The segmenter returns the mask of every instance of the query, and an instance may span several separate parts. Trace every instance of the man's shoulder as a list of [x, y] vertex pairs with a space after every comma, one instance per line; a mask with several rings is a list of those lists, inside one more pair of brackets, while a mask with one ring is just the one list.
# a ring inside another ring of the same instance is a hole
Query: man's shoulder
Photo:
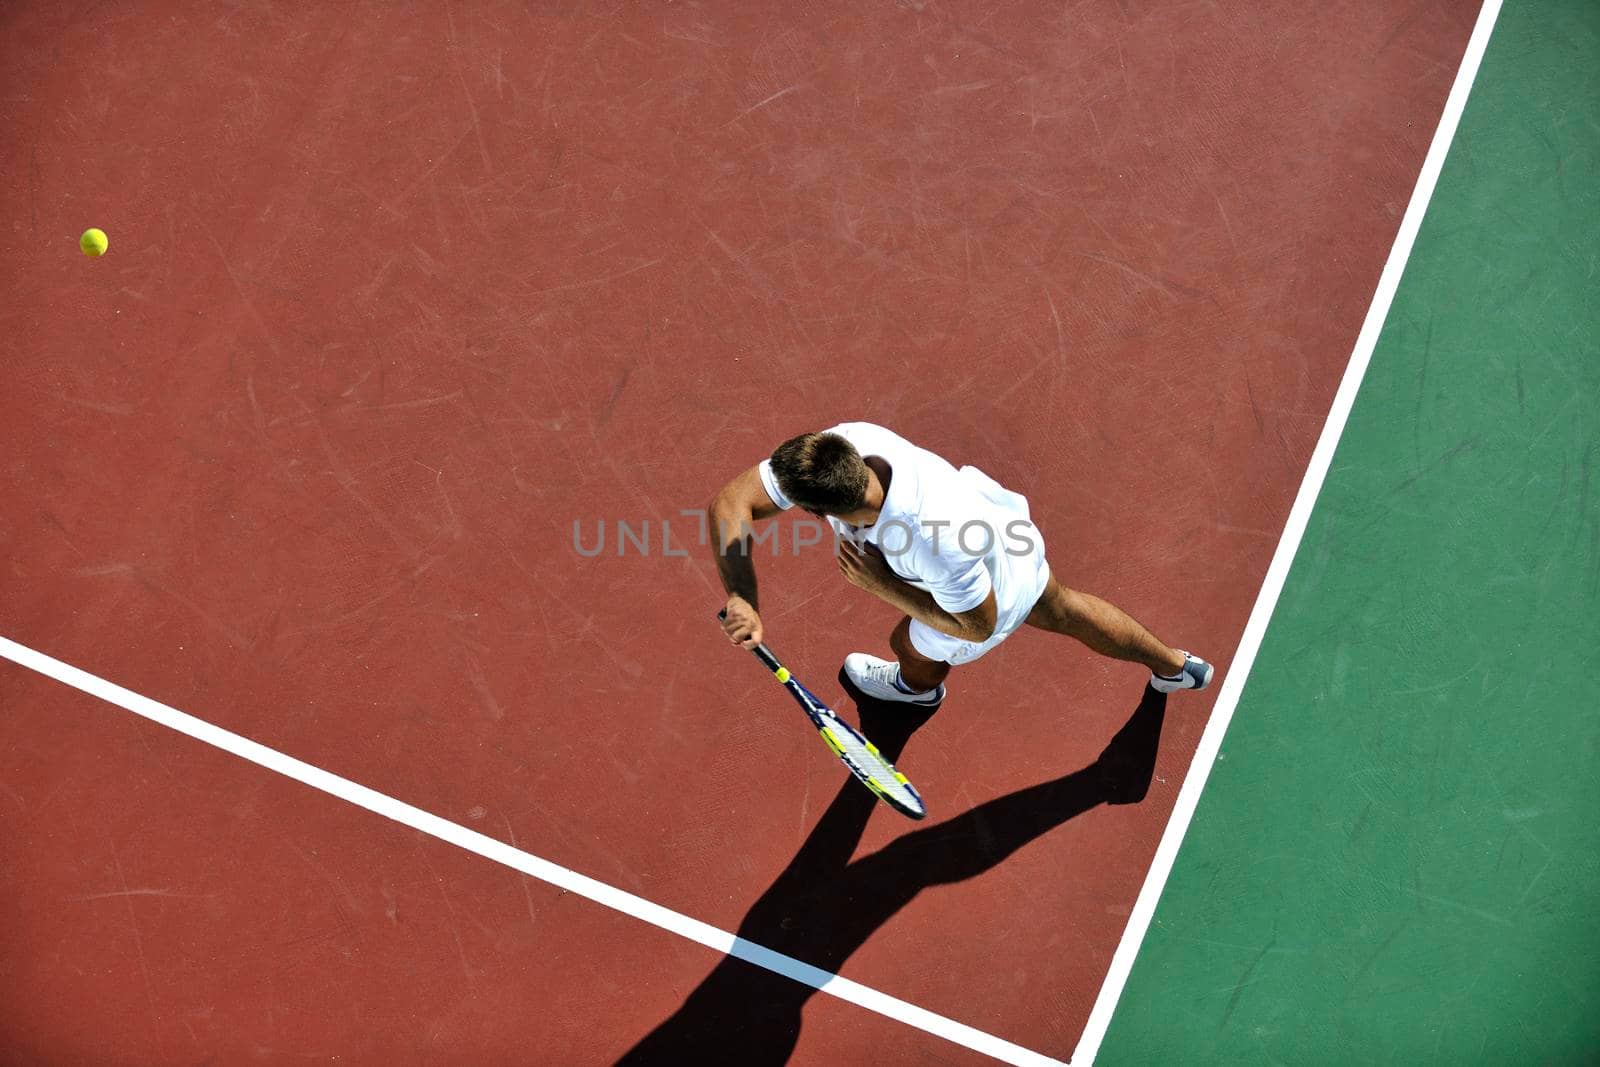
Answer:
[[891, 430], [878, 424], [864, 421], [847, 421], [832, 426], [823, 432], [836, 434], [855, 444], [858, 439], [881, 440], [887, 438], [905, 440]]
[[876, 454], [892, 462], [911, 463], [921, 467], [931, 462], [942, 463], [942, 458], [909, 440], [895, 431], [879, 424], [863, 421], [839, 423], [825, 432], [835, 433], [849, 441], [862, 456]]

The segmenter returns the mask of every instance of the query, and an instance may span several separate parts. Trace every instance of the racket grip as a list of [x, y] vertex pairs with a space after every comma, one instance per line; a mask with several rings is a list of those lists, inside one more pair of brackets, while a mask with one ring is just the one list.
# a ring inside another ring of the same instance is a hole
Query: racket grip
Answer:
[[[781, 664], [772, 653], [768, 650], [764, 644], [758, 644], [751, 649], [756, 656], [767, 668], [775, 673], [781, 669]], [[725, 620], [727, 615], [726, 609], [718, 611], [718, 620]]]
[[752, 650], [759, 660], [770, 670], [775, 673], [781, 669], [781, 664], [770, 652], [764, 644], [758, 644]]

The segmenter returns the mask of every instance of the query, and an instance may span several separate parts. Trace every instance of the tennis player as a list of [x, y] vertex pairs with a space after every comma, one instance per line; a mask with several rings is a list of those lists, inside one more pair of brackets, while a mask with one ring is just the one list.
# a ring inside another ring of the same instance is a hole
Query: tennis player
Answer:
[[863, 694], [874, 699], [933, 707], [943, 700], [950, 668], [983, 657], [1024, 624], [1071, 636], [1102, 655], [1141, 664], [1152, 670], [1151, 685], [1161, 692], [1206, 688], [1214, 674], [1210, 663], [1163, 643], [1127, 614], [1101, 599], [1060, 585], [1047, 564], [1042, 537], [1030, 519], [1027, 499], [1002, 487], [974, 466], [959, 468], [879, 425], [855, 421], [785, 441], [765, 460], [733, 479], [717, 494], [708, 510], [718, 566], [727, 593], [725, 631], [733, 643], [748, 648], [764, 641], [752, 555], [752, 523], [796, 507], [826, 519], [836, 536], [838, 565], [846, 579], [905, 613], [888, 638], [896, 661], [853, 652], [845, 659], [844, 673]]

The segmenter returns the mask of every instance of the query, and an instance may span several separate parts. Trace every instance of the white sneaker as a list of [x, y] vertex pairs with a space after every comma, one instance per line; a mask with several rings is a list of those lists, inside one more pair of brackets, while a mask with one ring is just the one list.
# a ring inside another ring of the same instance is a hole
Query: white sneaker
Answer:
[[843, 668], [848, 680], [865, 696], [876, 701], [907, 703], [924, 707], [936, 707], [944, 699], [946, 690], [943, 684], [928, 692], [908, 693], [895, 684], [900, 681], [900, 667], [897, 661], [888, 661], [861, 653], [852, 653], [846, 657]]
[[1150, 683], [1151, 687], [1162, 693], [1169, 693], [1184, 689], [1200, 690], [1206, 688], [1213, 676], [1214, 668], [1211, 664], [1180, 649], [1185, 658], [1185, 664], [1178, 674], [1171, 676], [1152, 675]]

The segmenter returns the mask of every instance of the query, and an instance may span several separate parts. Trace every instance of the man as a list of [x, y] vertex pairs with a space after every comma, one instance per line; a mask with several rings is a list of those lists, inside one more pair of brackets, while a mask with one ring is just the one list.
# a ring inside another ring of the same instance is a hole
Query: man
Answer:
[[1214, 668], [1203, 660], [1165, 645], [1126, 613], [1098, 598], [1060, 585], [1045, 562], [1042, 538], [1030, 520], [1027, 499], [1006, 490], [973, 466], [960, 469], [880, 426], [856, 421], [786, 440], [769, 458], [730, 481], [708, 508], [719, 571], [728, 596], [724, 629], [733, 643], [749, 648], [764, 640], [751, 552], [751, 524], [796, 506], [827, 521], [838, 537], [838, 564], [847, 579], [905, 613], [888, 638], [896, 662], [853, 652], [843, 664], [847, 677], [868, 698], [933, 707], [943, 700], [950, 668], [979, 658], [1024, 624], [1071, 636], [1103, 655], [1143, 664], [1152, 671], [1151, 686], [1162, 692], [1206, 688]]

